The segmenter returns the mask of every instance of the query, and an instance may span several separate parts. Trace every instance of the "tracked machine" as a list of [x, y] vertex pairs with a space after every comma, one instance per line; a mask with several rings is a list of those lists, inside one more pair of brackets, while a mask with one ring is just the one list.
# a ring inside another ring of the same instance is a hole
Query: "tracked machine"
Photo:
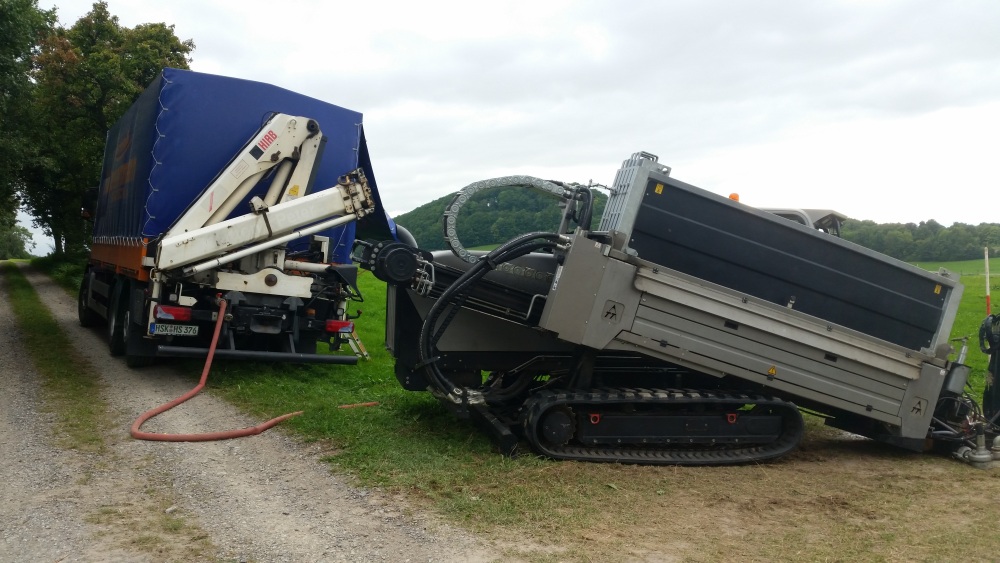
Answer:
[[[395, 358], [395, 374], [404, 389], [430, 392], [462, 418], [477, 420], [507, 454], [524, 444], [549, 458], [651, 464], [731, 464], [773, 459], [795, 449], [803, 434], [802, 410], [822, 416], [828, 425], [914, 451], [942, 444], [967, 460], [984, 462], [992, 458], [983, 445], [986, 425], [975, 402], [964, 393], [969, 370], [963, 363], [965, 345], [955, 360], [949, 337], [963, 288], [949, 272], [931, 273], [847, 242], [835, 235], [842, 216], [832, 212], [759, 210], [674, 179], [654, 155], [637, 152], [618, 171], [599, 225], [593, 225], [593, 187], [515, 176], [477, 182], [458, 192], [443, 213], [443, 233], [449, 250], [426, 252], [400, 227], [397, 240], [355, 242], [354, 260], [388, 283], [386, 343]], [[462, 205], [478, 191], [497, 188], [541, 190], [563, 207], [563, 219], [557, 231], [526, 233], [487, 253], [467, 250], [460, 240]]]

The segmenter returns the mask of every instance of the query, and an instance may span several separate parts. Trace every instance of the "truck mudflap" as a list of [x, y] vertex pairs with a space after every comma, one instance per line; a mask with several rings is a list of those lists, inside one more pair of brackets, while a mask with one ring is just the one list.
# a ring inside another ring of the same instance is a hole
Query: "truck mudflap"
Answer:
[[[311, 354], [283, 352], [273, 352], [246, 350], [216, 349], [214, 356], [220, 359], [234, 359], [276, 362], [310, 363], [325, 364], [355, 365], [358, 361], [358, 356], [354, 355]], [[209, 349], [163, 345], [158, 345], [156, 355], [163, 357], [175, 357], [204, 358], [208, 356]]]
[[678, 389], [602, 389], [577, 392], [542, 391], [535, 394], [525, 403], [523, 422], [525, 437], [537, 451], [551, 458], [582, 461], [674, 465], [721, 465], [751, 463], [776, 458], [794, 449], [802, 439], [804, 428], [803, 418], [793, 403], [763, 395]]

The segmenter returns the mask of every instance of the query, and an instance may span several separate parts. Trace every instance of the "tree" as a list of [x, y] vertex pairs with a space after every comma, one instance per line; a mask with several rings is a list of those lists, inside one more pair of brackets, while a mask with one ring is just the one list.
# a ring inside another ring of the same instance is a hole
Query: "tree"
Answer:
[[[17, 205], [16, 195], [21, 186], [20, 167], [24, 157], [27, 140], [26, 128], [30, 121], [28, 114], [33, 87], [30, 75], [32, 58], [42, 37], [51, 31], [55, 23], [55, 10], [39, 10], [36, 0], [0, 0], [0, 129], [3, 133], [0, 137], [0, 206], [6, 210], [14, 210]], [[3, 222], [5, 229], [15, 224], [11, 217], [11, 223]]]
[[16, 211], [11, 207], [0, 211], [0, 260], [28, 258], [34, 246], [31, 233], [25, 228], [16, 224]]
[[1000, 246], [1000, 225], [983, 223], [976, 227], [958, 222], [947, 228], [933, 220], [916, 225], [912, 223], [904, 224], [877, 224], [871, 221], [861, 221], [849, 220], [843, 225], [842, 236], [847, 240], [902, 260], [913, 261], [947, 261], [973, 259], [981, 257], [983, 248], [988, 246], [995, 250]]
[[[562, 211], [554, 197], [533, 190], [520, 188], [485, 190], [476, 194], [463, 206], [458, 219], [458, 235], [463, 245], [471, 247], [500, 244], [520, 234], [539, 231], [552, 232], [559, 227]], [[450, 194], [394, 218], [396, 222], [408, 229], [424, 250], [439, 250], [445, 248], [443, 237], [442, 213], [455, 195]], [[608, 198], [603, 193], [595, 192], [592, 228], [596, 229]]]
[[19, 225], [14, 225], [9, 227], [4, 225], [0, 225], [0, 260], [13, 259], [25, 259], [31, 256], [30, 252], [34, 247], [31, 232], [27, 229]]
[[173, 27], [160, 23], [139, 25], [131, 29], [122, 27], [103, 1], [93, 4], [92, 10], [68, 29], [56, 28], [41, 41], [34, 59], [33, 78], [36, 84], [32, 104], [31, 150], [23, 159], [23, 200], [35, 223], [53, 237], [55, 253], [72, 252], [85, 248], [86, 224], [80, 217], [80, 204], [86, 189], [99, 184], [106, 132], [164, 67], [188, 68], [188, 55], [195, 47], [191, 40], [181, 41], [174, 35]]
[[904, 228], [897, 228], [886, 231], [883, 241], [883, 252], [891, 256], [894, 256], [904, 260], [909, 260], [913, 259], [913, 254], [914, 244], [912, 232]]
[[989, 248], [990, 256], [996, 256], [1000, 255], [1000, 225], [996, 224], [992, 224], [982, 223], [976, 227], [976, 230], [980, 246]]

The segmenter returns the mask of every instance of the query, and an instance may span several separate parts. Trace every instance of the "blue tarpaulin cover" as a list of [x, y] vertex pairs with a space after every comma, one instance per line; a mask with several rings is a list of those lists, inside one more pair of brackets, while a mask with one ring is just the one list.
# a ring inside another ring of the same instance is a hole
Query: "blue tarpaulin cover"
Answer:
[[[105, 151], [98, 206], [94, 226], [94, 242], [109, 244], [142, 244], [143, 239], [155, 240], [170, 227], [256, 133], [271, 114], [277, 112], [311, 118], [317, 121], [327, 141], [312, 188], [313, 192], [335, 186], [337, 177], [362, 167], [374, 191], [376, 187], [362, 128], [362, 114], [269, 84], [190, 71], [166, 68], [110, 130]], [[347, 263], [356, 228], [353, 223], [321, 234], [331, 237], [332, 260]], [[379, 232], [378, 236], [392, 237], [395, 230], [379, 202], [374, 218], [367, 221], [366, 230]], [[240, 204], [232, 215], [245, 214], [249, 207]], [[263, 194], [263, 186], [258, 186], [247, 198]]]

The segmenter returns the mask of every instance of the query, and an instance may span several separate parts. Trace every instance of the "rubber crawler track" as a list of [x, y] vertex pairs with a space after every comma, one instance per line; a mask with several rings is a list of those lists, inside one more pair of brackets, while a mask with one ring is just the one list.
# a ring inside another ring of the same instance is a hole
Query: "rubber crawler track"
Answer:
[[[536, 394], [527, 401], [523, 421], [526, 438], [538, 452], [553, 459], [657, 465], [721, 465], [757, 462], [776, 458], [793, 450], [801, 440], [804, 432], [804, 425], [801, 414], [793, 403], [762, 395], [671, 389], [601, 389], [582, 392], [560, 392], [544, 391]], [[694, 447], [686, 445], [633, 448], [616, 446], [586, 446], [570, 445], [558, 446], [546, 443], [540, 436], [539, 424], [547, 410], [561, 406], [624, 406], [630, 404], [641, 405], [730, 407], [734, 409], [750, 404], [769, 408], [782, 414], [782, 433], [775, 441], [761, 444], [727, 444], [708, 447]]]

